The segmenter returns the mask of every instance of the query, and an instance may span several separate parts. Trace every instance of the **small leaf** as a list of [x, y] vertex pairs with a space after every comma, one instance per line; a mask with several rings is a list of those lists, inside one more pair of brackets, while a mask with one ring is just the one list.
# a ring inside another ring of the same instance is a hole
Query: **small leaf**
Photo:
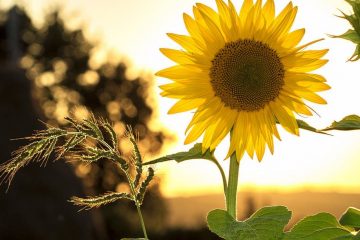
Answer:
[[360, 130], [360, 117], [356, 115], [351, 115], [344, 117], [341, 121], [337, 122], [335, 121], [328, 127], [322, 130], [322, 131], [337, 130], [344, 130], [342, 131], [351, 130]]
[[294, 226], [290, 232], [286, 233], [284, 240], [315, 240], [313, 239], [320, 240], [332, 240], [339, 239], [344, 240], [349, 239], [353, 239], [354, 236], [347, 230], [338, 223], [335, 217], [328, 213], [320, 213], [313, 216], [306, 217]]
[[355, 208], [350, 207], [342, 216], [339, 221], [341, 225], [351, 227], [358, 231], [360, 228], [360, 210]]
[[299, 128], [314, 132], [316, 133], [325, 134], [329, 135], [329, 134], [324, 132], [320, 130], [318, 130], [314, 127], [313, 127], [306, 122], [302, 120], [297, 119], [297, 121], [296, 119]]
[[265, 207], [259, 210], [248, 219], [244, 221], [237, 221], [229, 215], [226, 211], [218, 209], [214, 210], [209, 213], [207, 218], [209, 229], [219, 236], [227, 240], [241, 240], [245, 239], [260, 240], [280, 240], [283, 236], [283, 229], [288, 222], [291, 216], [291, 212], [286, 207], [280, 206], [274, 206], [270, 207]]
[[143, 163], [143, 165], [147, 165], [152, 164], [169, 161], [174, 160], [179, 163], [188, 160], [197, 159], [216, 160], [211, 152], [208, 151], [204, 153], [202, 153], [202, 145], [201, 143], [197, 143], [190, 149], [186, 152], [180, 152], [162, 157], [159, 158], [145, 163]]

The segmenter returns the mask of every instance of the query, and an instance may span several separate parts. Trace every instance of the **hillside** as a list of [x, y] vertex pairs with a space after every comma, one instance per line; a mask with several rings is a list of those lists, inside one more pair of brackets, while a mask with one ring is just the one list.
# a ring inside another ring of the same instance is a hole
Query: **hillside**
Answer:
[[[256, 192], [241, 192], [239, 196], [238, 214], [240, 219], [257, 209], [267, 205], [286, 205], [293, 213], [290, 225], [295, 221], [297, 221], [307, 215], [311, 215], [325, 211], [333, 214], [338, 217], [350, 206], [360, 208], [360, 194], [325, 193], [313, 192], [280, 193], [272, 192], [260, 193]], [[224, 209], [224, 200], [222, 195], [205, 195], [201, 196], [182, 198], [168, 198], [167, 201], [169, 212], [168, 227], [198, 228], [204, 225], [207, 212], [216, 208]]]

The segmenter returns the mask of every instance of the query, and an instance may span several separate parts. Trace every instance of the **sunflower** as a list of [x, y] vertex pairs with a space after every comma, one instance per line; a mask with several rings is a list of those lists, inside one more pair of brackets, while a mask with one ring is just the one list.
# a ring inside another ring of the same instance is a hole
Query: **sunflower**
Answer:
[[294, 114], [313, 115], [305, 101], [321, 104], [326, 104], [325, 100], [316, 93], [331, 88], [326, 84], [326, 80], [323, 76], [309, 72], [317, 69], [326, 64], [327, 60], [321, 59], [329, 50], [305, 50], [306, 47], [318, 41], [314, 41], [298, 47], [306, 29], [290, 30], [298, 10], [290, 2], [276, 17], [274, 1], [268, 0], [263, 6], [262, 1], [245, 0], [239, 13], [230, 0], [227, 5], [223, 0], [216, 0], [218, 11], [198, 2], [193, 8], [194, 17], [184, 14], [184, 21], [189, 35], [167, 34], [170, 38], [181, 46], [183, 50], [167, 49], [160, 49], [165, 56], [174, 61], [176, 65], [157, 72], [157, 76], [168, 78], [174, 82], [160, 86], [163, 96], [179, 100], [169, 111], [170, 114], [196, 109], [192, 119], [187, 127], [185, 144], [191, 143], [203, 135], [202, 147], [204, 151], [208, 150], [213, 151], [226, 135], [230, 134], [230, 145], [227, 158], [235, 152], [238, 162], [246, 151], [252, 159], [256, 155], [259, 161], [262, 159], [267, 145], [272, 154], [274, 150], [274, 136], [280, 140], [277, 128], [277, 123], [292, 134], [299, 135], [299, 129]]

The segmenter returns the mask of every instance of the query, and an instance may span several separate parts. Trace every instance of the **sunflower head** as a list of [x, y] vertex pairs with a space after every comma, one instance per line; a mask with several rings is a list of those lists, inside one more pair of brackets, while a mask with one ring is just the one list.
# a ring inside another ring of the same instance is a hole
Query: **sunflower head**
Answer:
[[184, 21], [189, 35], [169, 34], [167, 35], [183, 48], [178, 50], [162, 48], [161, 52], [176, 63], [175, 65], [157, 72], [157, 76], [168, 78], [173, 82], [161, 86], [163, 96], [178, 99], [177, 103], [168, 112], [175, 113], [196, 109], [193, 117], [187, 128], [186, 144], [194, 141], [203, 135], [203, 151], [215, 149], [225, 136], [231, 133], [228, 156], [235, 153], [239, 161], [246, 151], [252, 158], [255, 153], [260, 161], [263, 156], [267, 145], [273, 154], [274, 146], [273, 140], [274, 136], [280, 139], [277, 128], [277, 122], [291, 133], [298, 135], [299, 130], [294, 114], [313, 115], [306, 101], [322, 104], [327, 102], [316, 93], [330, 88], [325, 79], [320, 75], [311, 72], [326, 64], [327, 60], [321, 59], [329, 50], [304, 50], [307, 46], [318, 41], [314, 41], [304, 45], [298, 46], [305, 33], [305, 29], [291, 30], [297, 11], [291, 2], [276, 16], [274, 1], [269, 0], [264, 4], [260, 1], [244, 0], [241, 10], [237, 11], [230, 0], [227, 4], [222, 0], [216, 0], [217, 11], [201, 3], [197, 3], [193, 9], [193, 17], [184, 13]]

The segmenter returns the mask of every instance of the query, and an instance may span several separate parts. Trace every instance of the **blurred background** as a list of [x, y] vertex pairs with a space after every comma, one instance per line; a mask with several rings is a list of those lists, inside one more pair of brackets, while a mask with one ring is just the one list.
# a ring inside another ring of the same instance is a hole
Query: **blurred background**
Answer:
[[[192, 146], [183, 146], [184, 130], [191, 117], [191, 112], [169, 117], [166, 113], [174, 101], [167, 99], [160, 99], [158, 85], [165, 83], [166, 79], [154, 79], [154, 72], [173, 64], [158, 52], [159, 47], [180, 48], [165, 37], [167, 32], [186, 33], [182, 21], [182, 12], [190, 13], [195, 1], [143, 0], [124, 1], [120, 0], [87, 1], [33, 0], [14, 1], [10, 0], [0, 0], [0, 163], [11, 158], [11, 153], [26, 142], [9, 140], [30, 135], [33, 131], [44, 128], [40, 121], [59, 126], [64, 125], [64, 118], [70, 114], [79, 119], [86, 118], [90, 111], [113, 122], [117, 133], [122, 137], [126, 123], [139, 133], [141, 150], [146, 160], [162, 155], [187, 149]], [[95, 165], [68, 164], [63, 161], [49, 162], [45, 169], [33, 164], [19, 171], [7, 193], [3, 185], [0, 192], [0, 239], [55, 239], [94, 239], [105, 240], [142, 235], [136, 211], [130, 202], [118, 202], [99, 209], [78, 212], [78, 208], [66, 201], [72, 196], [96, 195], [109, 191], [122, 191], [126, 189], [125, 178], [116, 171], [112, 165], [102, 161]], [[328, 211], [338, 216], [349, 206], [360, 207], [360, 132], [334, 132], [332, 136], [317, 135], [302, 130], [300, 139], [281, 130], [282, 142], [277, 142], [274, 156], [268, 153], [261, 164], [244, 156], [240, 168], [239, 216], [242, 220], [264, 205], [287, 205], [293, 212], [293, 222], [306, 215], [324, 211]], [[151, 239], [218, 239], [206, 230], [205, 215], [211, 209], [224, 207], [221, 178], [215, 167], [205, 161], [190, 161], [180, 164], [168, 163], [155, 166], [157, 177], [146, 195], [143, 207], [144, 216]], [[348, 24], [336, 16], [340, 9], [348, 13], [350, 8], [341, 0], [292, 1], [300, 8], [294, 28], [306, 27], [307, 33], [303, 43], [319, 38], [325, 38], [315, 48], [331, 48], [327, 57], [331, 61], [318, 72], [327, 78], [332, 89], [322, 95], [329, 101], [327, 106], [313, 106], [319, 115], [304, 120], [319, 128], [326, 127], [332, 122], [350, 114], [360, 115], [360, 82], [357, 74], [360, 63], [346, 62], [356, 48], [350, 42], [328, 38], [327, 34], [341, 34], [349, 28]], [[227, 144], [225, 140], [215, 153], [226, 172], [228, 161], [224, 161]], [[120, 141], [120, 148], [125, 153], [132, 149], [124, 142]], [[276, 2], [278, 12], [288, 1], [280, 0]], [[214, 1], [201, 1], [215, 8]], [[239, 9], [242, 0], [233, 2]]]

